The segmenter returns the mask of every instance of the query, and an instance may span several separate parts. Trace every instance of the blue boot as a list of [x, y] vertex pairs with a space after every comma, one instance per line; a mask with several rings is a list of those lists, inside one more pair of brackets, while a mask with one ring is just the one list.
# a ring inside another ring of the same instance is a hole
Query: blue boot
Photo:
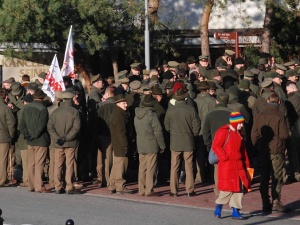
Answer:
[[241, 220], [246, 219], [240, 214], [239, 209], [237, 209], [233, 207], [232, 208], [232, 219], [233, 219]]
[[222, 206], [224, 205], [220, 204], [216, 204], [216, 207], [214, 213], [215, 217], [220, 218], [221, 218], [221, 216]]

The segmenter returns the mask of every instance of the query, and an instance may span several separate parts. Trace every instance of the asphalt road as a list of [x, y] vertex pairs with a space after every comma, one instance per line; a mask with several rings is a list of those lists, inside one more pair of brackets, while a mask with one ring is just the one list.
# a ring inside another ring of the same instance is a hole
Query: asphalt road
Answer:
[[282, 218], [269, 217], [258, 215], [246, 215], [249, 219], [242, 221], [235, 221], [230, 218], [230, 211], [223, 212], [223, 218], [219, 220], [213, 217], [213, 211], [206, 209], [200, 209], [159, 204], [154, 204], [107, 198], [89, 195], [65, 195], [67, 194], [58, 195], [53, 193], [47, 194], [30, 193], [26, 189], [20, 188], [0, 188], [0, 207], [3, 212], [2, 216], [6, 225], [64, 225], [67, 219], [73, 219], [76, 225], [157, 225], [187, 225], [191, 224], [195, 225], [236, 224], [242, 224], [257, 225], [264, 224], [273, 225], [292, 224], [299, 225], [299, 221]]

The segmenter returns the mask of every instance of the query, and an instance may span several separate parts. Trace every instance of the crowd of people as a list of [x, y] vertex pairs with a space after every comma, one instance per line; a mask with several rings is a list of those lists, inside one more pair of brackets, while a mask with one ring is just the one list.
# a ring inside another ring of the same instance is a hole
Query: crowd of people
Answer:
[[[29, 75], [24, 75], [20, 83], [11, 78], [3, 81], [0, 91], [0, 187], [15, 185], [26, 187], [31, 192], [48, 193], [52, 191], [45, 188], [45, 180], [54, 188], [56, 194], [79, 194], [82, 181], [92, 181], [94, 185], [100, 188], [106, 187], [111, 194], [134, 193], [126, 187], [126, 180], [135, 178], [138, 182], [138, 194], [144, 196], [159, 196], [154, 187], [170, 182], [170, 197], [177, 197], [179, 184], [184, 182], [187, 197], [196, 196], [194, 189], [195, 182], [215, 181], [214, 191], [217, 197], [215, 216], [220, 218], [223, 204], [228, 204], [233, 208], [232, 217], [236, 219], [243, 219], [240, 212], [243, 193], [251, 189], [247, 169], [254, 166], [260, 177], [260, 189], [263, 211], [288, 211], [281, 202], [281, 191], [283, 182], [300, 181], [300, 123], [299, 60], [295, 59], [284, 64], [277, 64], [272, 56], [259, 58], [257, 65], [249, 66], [242, 57], [234, 58], [235, 52], [226, 49], [224, 54], [216, 60], [214, 68], [209, 65], [210, 57], [203, 55], [198, 57], [190, 56], [185, 62], [179, 63], [175, 61], [164, 62], [156, 68], [145, 71], [140, 63], [132, 63], [130, 71], [124, 70], [117, 73], [117, 79], [103, 76], [99, 74], [83, 78], [79, 73], [74, 81], [69, 77], [64, 77], [65, 91], [56, 91], [54, 102], [41, 90], [47, 74], [41, 73], [36, 81], [31, 82]], [[208, 162], [208, 153], [213, 149], [218, 157], [219, 163], [212, 166]], [[23, 174], [22, 180], [16, 181], [13, 176], [14, 168], [22, 168]], [[138, 176], [134, 177], [129, 173], [134, 170], [138, 170]], [[270, 177], [272, 181], [270, 198], [268, 188]], [[289, 166], [285, 163], [288, 158]]]

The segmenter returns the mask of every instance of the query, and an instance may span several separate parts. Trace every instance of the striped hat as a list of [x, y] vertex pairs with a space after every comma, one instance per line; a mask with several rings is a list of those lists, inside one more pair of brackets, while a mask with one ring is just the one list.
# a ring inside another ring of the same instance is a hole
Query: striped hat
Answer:
[[243, 123], [245, 120], [241, 113], [239, 112], [231, 112], [229, 119], [230, 124], [235, 123]]

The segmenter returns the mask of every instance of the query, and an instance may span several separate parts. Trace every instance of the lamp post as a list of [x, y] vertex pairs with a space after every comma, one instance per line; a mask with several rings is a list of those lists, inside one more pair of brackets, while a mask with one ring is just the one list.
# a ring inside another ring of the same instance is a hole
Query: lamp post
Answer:
[[149, 32], [148, 21], [149, 17], [148, 6], [148, 0], [145, 0], [145, 65], [147, 70], [150, 70], [150, 49], [149, 36]]

